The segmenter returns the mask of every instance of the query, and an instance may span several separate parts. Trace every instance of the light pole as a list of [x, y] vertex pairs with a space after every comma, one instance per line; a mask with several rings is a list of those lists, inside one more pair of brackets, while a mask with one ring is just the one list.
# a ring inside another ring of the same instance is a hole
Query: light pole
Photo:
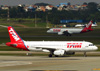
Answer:
[[8, 7], [7, 19], [7, 21], [11, 20], [8, 18], [10, 18], [9, 11], [10, 7]]
[[48, 15], [51, 13], [47, 13], [46, 16], [46, 21], [47, 25], [46, 23], [46, 28], [50, 28], [49, 27]]
[[47, 22], [46, 27], [47, 29], [48, 27], [48, 13], [46, 16], [46, 24]]

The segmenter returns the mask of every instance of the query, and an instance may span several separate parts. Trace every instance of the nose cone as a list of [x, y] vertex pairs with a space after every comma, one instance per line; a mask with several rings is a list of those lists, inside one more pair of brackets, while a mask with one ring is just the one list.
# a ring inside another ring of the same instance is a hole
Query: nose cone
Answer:
[[98, 48], [99, 47], [95, 46], [94, 45], [93, 50], [98, 50]]
[[47, 33], [50, 33], [52, 31], [48, 30]]

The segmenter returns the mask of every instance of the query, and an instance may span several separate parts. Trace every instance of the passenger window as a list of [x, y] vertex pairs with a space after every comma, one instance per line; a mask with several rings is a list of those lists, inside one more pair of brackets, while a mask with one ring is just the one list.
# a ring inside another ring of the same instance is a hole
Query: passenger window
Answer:
[[89, 44], [89, 46], [93, 46], [93, 44]]

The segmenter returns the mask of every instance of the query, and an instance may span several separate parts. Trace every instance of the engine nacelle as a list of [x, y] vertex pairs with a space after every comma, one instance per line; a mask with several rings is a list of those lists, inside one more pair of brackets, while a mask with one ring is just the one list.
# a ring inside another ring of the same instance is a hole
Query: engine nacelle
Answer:
[[55, 52], [54, 50], [54, 55], [62, 56], [66, 53], [65, 52], [64, 50], [56, 50]]
[[41, 50], [44, 52], [51, 52], [49, 50], [45, 49]]

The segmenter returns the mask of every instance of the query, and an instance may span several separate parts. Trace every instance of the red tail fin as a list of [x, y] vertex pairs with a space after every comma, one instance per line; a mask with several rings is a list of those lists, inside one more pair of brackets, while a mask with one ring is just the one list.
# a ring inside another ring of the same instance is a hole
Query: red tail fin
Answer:
[[91, 29], [91, 27], [93, 23], [93, 21], [90, 21], [86, 26], [81, 32], [83, 33], [84, 32], [92, 31], [94, 29]]
[[86, 26], [87, 29], [91, 29], [91, 27], [93, 23], [93, 21], [90, 21]]
[[22, 42], [22, 40], [15, 30], [10, 26], [8, 26], [8, 30], [11, 42]]
[[8, 30], [11, 42], [7, 42], [6, 45], [9, 46], [16, 48], [23, 49], [23, 50], [27, 50], [29, 49], [25, 46], [24, 42], [17, 33], [11, 26], [8, 26]]

